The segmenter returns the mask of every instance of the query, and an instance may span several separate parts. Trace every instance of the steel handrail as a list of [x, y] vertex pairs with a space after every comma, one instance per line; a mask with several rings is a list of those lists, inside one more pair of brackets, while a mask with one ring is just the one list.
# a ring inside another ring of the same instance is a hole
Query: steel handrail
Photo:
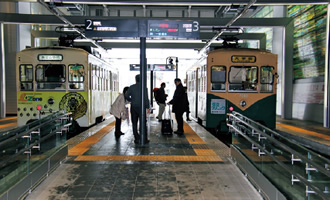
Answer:
[[[274, 138], [268, 135], [261, 131], [257, 133], [259, 133], [260, 134], [273, 142], [278, 145], [285, 150], [293, 153], [299, 157], [307, 163], [309, 163], [312, 165], [324, 174], [329, 177], [330, 177], [330, 172], [325, 169], [325, 168], [314, 162], [314, 161], [307, 158], [303, 155], [291, 148], [284, 144], [280, 142]], [[238, 114], [242, 117], [256, 124], [257, 124], [273, 134], [278, 136], [287, 141], [291, 143], [291, 142], [279, 134], [266, 127], [265, 127], [258, 123], [244, 116], [239, 113], [235, 112], [229, 116], [235, 117], [233, 118], [237, 119], [244, 124], [250, 127], [251, 128], [256, 128], [252, 126], [244, 121], [243, 121], [233, 114]], [[313, 155], [323, 160], [328, 163], [330, 163], [329, 160], [309, 150], [302, 146], [299, 147], [309, 152]]]
[[[70, 113], [65, 113], [61, 115], [59, 115], [55, 118], [51, 118], [47, 121], [33, 127], [32, 128], [22, 132], [22, 133], [16, 135], [9, 138], [5, 140], [0, 142], [0, 146], [4, 145], [12, 141], [22, 137], [22, 136], [32, 133], [30, 132], [38, 129], [42, 127], [47, 124], [52, 122], [63, 117], [64, 116], [72, 114]], [[12, 130], [13, 133], [16, 129], [23, 129], [24, 126]], [[59, 112], [55, 113], [53, 114], [59, 114]], [[24, 125], [28, 127], [30, 125]]]
[[[25, 151], [30, 149], [33, 148], [34, 145], [39, 144], [46, 140], [55, 134], [56, 134], [56, 132], [62, 129], [62, 126], [60, 126], [60, 127], [54, 130], [51, 130], [51, 132], [45, 136], [40, 139], [35, 141], [25, 148], [20, 150], [16, 153], [10, 156], [6, 159], [0, 162], [0, 165], [1, 167], [8, 163], [8, 162], [22, 153], [26, 152]], [[65, 125], [67, 125], [66, 123]]]
[[296, 177], [302, 182], [306, 185], [308, 186], [321, 197], [325, 200], [329, 199], [328, 198], [328, 197], [324, 195], [323, 191], [316, 187], [302, 176], [300, 174], [296, 173], [285, 165], [285, 164], [273, 155], [258, 143], [252, 139], [232, 125], [231, 124], [227, 124], [229, 127], [233, 129], [241, 135], [250, 142], [256, 146], [264, 152], [269, 156], [277, 163], [283, 168], [290, 173]]

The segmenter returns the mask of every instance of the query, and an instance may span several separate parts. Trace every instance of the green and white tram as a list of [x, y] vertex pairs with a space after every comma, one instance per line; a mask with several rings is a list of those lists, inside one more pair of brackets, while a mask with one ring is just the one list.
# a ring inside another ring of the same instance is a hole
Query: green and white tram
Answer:
[[109, 109], [112, 103], [118, 95], [119, 81], [118, 70], [107, 62], [95, 56], [80, 48], [62, 47], [43, 47], [39, 48], [27, 48], [17, 53], [17, 68], [16, 72], [17, 76], [17, 106], [18, 126], [24, 125], [30, 121], [41, 118], [59, 110], [63, 110], [67, 112], [72, 112], [73, 118], [80, 127], [88, 127], [96, 122], [101, 121], [109, 115]]

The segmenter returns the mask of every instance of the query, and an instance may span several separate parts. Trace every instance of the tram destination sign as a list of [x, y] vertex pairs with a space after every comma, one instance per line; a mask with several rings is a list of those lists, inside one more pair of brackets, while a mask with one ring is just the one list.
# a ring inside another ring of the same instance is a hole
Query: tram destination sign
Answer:
[[198, 21], [186, 20], [187, 21], [177, 20], [155, 20], [133, 19], [103, 20], [86, 19], [85, 24], [85, 33], [86, 37], [97, 39], [105, 38], [132, 37], [134, 38], [139, 37], [145, 37], [159, 39], [199, 39], [200, 35], [200, 26]]

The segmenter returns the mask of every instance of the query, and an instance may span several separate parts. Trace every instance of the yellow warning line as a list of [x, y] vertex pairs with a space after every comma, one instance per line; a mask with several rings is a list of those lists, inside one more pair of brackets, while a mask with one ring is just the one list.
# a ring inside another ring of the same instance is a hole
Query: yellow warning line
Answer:
[[69, 150], [68, 155], [71, 156], [77, 156], [82, 155], [87, 151], [95, 144], [99, 141], [106, 135], [114, 128], [115, 122], [112, 122], [105, 127], [103, 128], [93, 135], [89, 137], [77, 145], [70, 149]]
[[17, 117], [7, 117], [9, 118], [4, 118], [0, 119], [0, 121], [5, 121], [10, 120], [17, 119]]
[[302, 133], [308, 135], [324, 139], [329, 141], [330, 140], [330, 136], [321, 134], [316, 132], [307, 130], [300, 128], [289, 125], [277, 123], [277, 127], [278, 126], [294, 131], [299, 133], [300, 134]]
[[0, 125], [1, 130], [3, 128], [7, 128], [17, 126], [17, 122], [12, 122], [14, 123], [9, 123], [4, 125]]
[[[73, 160], [78, 161], [190, 161], [195, 162], [193, 161], [208, 162], [215, 162], [224, 161], [211, 149], [194, 149], [196, 156], [168, 155], [82, 155], [87, 151], [88, 151], [91, 146], [95, 144], [100, 140], [114, 128], [114, 122], [113, 122], [102, 129], [90, 137], [86, 139], [80, 143], [69, 150], [69, 156], [78, 156]], [[206, 144], [204, 140], [203, 140], [193, 131], [189, 125], [185, 123], [184, 126], [185, 133], [186, 138], [190, 144]]]

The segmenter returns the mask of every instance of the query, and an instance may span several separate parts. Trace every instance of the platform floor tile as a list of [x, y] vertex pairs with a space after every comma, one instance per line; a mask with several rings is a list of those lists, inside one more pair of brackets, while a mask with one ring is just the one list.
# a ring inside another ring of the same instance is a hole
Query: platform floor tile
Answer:
[[[197, 200], [233, 200], [238, 199], [254, 200], [263, 199], [242, 173], [229, 159], [229, 148], [200, 126], [193, 122], [185, 125], [186, 136], [165, 136], [160, 134], [158, 121], [152, 121], [151, 126], [150, 143], [144, 146], [134, 144], [130, 126], [126, 130], [125, 135], [116, 140], [108, 120], [96, 127], [92, 127], [88, 133], [70, 141], [70, 155], [67, 161], [62, 164], [25, 199], [30, 200], [40, 199], [67, 200], [83, 199], [116, 200], [130, 199], [139, 200], [160, 199]], [[100, 130], [108, 130], [108, 134], [99, 133]], [[91, 142], [86, 142], [92, 136]]]

